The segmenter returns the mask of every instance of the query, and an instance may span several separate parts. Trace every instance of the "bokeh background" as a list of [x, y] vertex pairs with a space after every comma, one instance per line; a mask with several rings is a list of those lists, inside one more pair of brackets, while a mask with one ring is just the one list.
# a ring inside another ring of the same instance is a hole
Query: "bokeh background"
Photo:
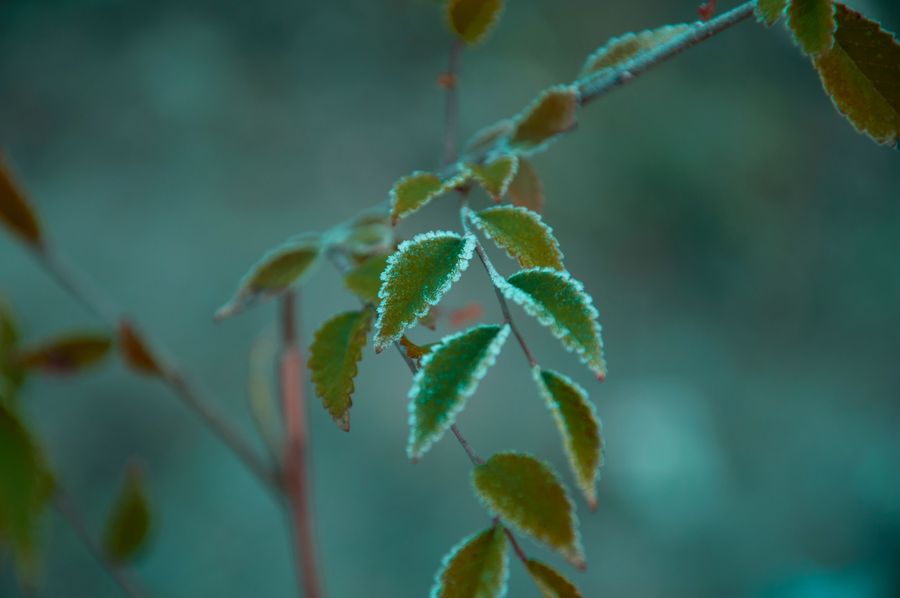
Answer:
[[[900, 157], [854, 132], [822, 92], [817, 76], [780, 26], [770, 31], [748, 21], [583, 110], [578, 131], [535, 160], [548, 195], [545, 216], [561, 239], [570, 271], [584, 282], [601, 310], [611, 374], [602, 386], [518, 309], [518, 319], [542, 361], [587, 385], [604, 421], [607, 451], [597, 514], [578, 505], [589, 570], [580, 575], [534, 544], [525, 548], [562, 567], [589, 596], [887, 597], [900, 595]], [[275, 318], [271, 304], [215, 327], [210, 316], [261, 252], [299, 231], [324, 229], [385, 198], [396, 177], [435, 164], [441, 153], [443, 97], [434, 80], [445, 67], [450, 38], [437, 3], [423, 1], [191, 0], [4, 0], [0, 5], [0, 145], [40, 211], [56, 245], [96, 286], [140, 321], [248, 436], [255, 435], [246, 401], [249, 346]], [[291, 596], [295, 589], [285, 522], [276, 504], [166, 387], [132, 375], [115, 361], [71, 380], [34, 379], [25, 390], [26, 411], [61, 479], [99, 531], [129, 458], [144, 462], [158, 527], [135, 573], [156, 596]], [[357, 385], [351, 434], [340, 433], [317, 402], [311, 404], [315, 509], [327, 590], [331, 596], [413, 597], [426, 595], [443, 553], [489, 521], [470, 491], [468, 459], [448, 437], [416, 466], [405, 459], [407, 370], [397, 355], [366, 350]], [[511, 1], [494, 36], [463, 56], [461, 134], [514, 113], [545, 86], [572, 79], [587, 54], [613, 34], [695, 18], [696, 2], [667, 0]], [[461, 427], [481, 454], [515, 447], [548, 458], [571, 484], [557, 434], [517, 349], [510, 343], [460, 418]], [[0, 293], [14, 306], [28, 340], [101, 325], [69, 298], [8, 235], [0, 235]], [[45, 577], [39, 596], [116, 597], [117, 589], [52, 511], [42, 529]], [[303, 339], [325, 318], [355, 304], [335, 272], [324, 266], [303, 292]], [[473, 266], [444, 301], [450, 307], [481, 301], [488, 321], [500, 317], [483, 270]], [[400, 234], [458, 226], [454, 201], [437, 202], [402, 226]], [[893, 0], [850, 2], [894, 30], [900, 29], [900, 6]], [[512, 563], [510, 596], [538, 596], [517, 562]], [[0, 596], [19, 595], [8, 563], [1, 563]]]

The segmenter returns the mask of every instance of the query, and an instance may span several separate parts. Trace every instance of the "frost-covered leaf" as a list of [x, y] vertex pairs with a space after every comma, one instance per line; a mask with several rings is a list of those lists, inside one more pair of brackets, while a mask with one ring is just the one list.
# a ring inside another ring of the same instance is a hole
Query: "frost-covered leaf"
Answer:
[[381, 275], [387, 265], [389, 254], [371, 256], [358, 265], [345, 276], [344, 281], [347, 288], [364, 301], [375, 304], [378, 300], [378, 294], [381, 284]]
[[471, 166], [474, 177], [484, 189], [496, 202], [500, 201], [507, 191], [518, 170], [518, 156], [507, 154], [495, 158], [483, 164]]
[[62, 374], [73, 373], [87, 368], [101, 361], [107, 354], [111, 346], [111, 341], [107, 335], [96, 333], [76, 333], [56, 338], [35, 347], [25, 350], [19, 354], [18, 361], [22, 367], [31, 370], [41, 370], [49, 373]]
[[508, 570], [507, 542], [504, 529], [500, 524], [466, 538], [453, 548], [444, 558], [431, 593], [431, 598], [498, 598], [505, 595]]
[[430, 447], [455, 421], [456, 416], [463, 408], [467, 398], [474, 393], [480, 381], [493, 364], [509, 333], [509, 326], [483, 325], [445, 337], [422, 359], [421, 367], [415, 376], [409, 395], [409, 413], [410, 432], [407, 451], [410, 458], [418, 460]]
[[107, 521], [104, 538], [104, 549], [109, 558], [117, 563], [131, 560], [146, 545], [151, 525], [151, 512], [144, 485], [142, 472], [137, 467], [131, 466], [128, 470], [122, 487]]
[[339, 232], [333, 235], [336, 245], [340, 245], [353, 255], [364, 256], [383, 253], [390, 250], [393, 245], [394, 234], [389, 215], [386, 210], [374, 210], [362, 214], [349, 224], [339, 227]]
[[582, 68], [580, 77], [587, 77], [604, 69], [616, 67], [645, 51], [651, 50], [669, 41], [691, 29], [691, 24], [675, 24], [635, 33], [628, 33], [611, 39], [587, 58]]
[[515, 124], [513, 120], [509, 119], [504, 119], [479, 130], [466, 142], [465, 151], [467, 155], [475, 156], [487, 153], [507, 139], [513, 131]]
[[571, 379], [556, 372], [535, 367], [533, 373], [536, 382], [555, 420], [563, 440], [569, 462], [579, 486], [591, 508], [596, 510], [596, 482], [599, 476], [599, 468], [602, 464], [602, 456], [603, 444], [599, 420], [585, 390]]
[[834, 0], [791, 0], [787, 10], [788, 18], [787, 23], [793, 34], [795, 40], [805, 54], [816, 55], [832, 47], [836, 23], [835, 18]]
[[451, 177], [444, 179], [430, 172], [418, 171], [399, 179], [390, 190], [391, 220], [394, 225], [401, 219], [419, 210], [433, 199], [465, 183], [471, 174], [467, 167], [461, 166], [457, 172]]
[[833, 48], [816, 57], [815, 63], [824, 87], [839, 111], [860, 131], [866, 133], [880, 144], [896, 145], [900, 139], [900, 44], [892, 34], [884, 30], [875, 22], [841, 4], [837, 4], [836, 17], [838, 24]]
[[476, 493], [488, 509], [516, 528], [558, 551], [577, 567], [583, 568], [585, 563], [577, 530], [577, 520], [572, 503], [564, 487], [550, 466], [530, 456], [512, 452], [497, 453], [473, 470], [472, 477]]
[[540, 590], [544, 598], [581, 598], [582, 595], [574, 584], [553, 568], [539, 561], [530, 558], [527, 563], [527, 568], [532, 578]]
[[539, 214], [522, 207], [505, 205], [491, 207], [475, 213], [467, 209], [467, 214], [472, 222], [524, 268], [541, 267], [563, 270], [562, 253], [550, 227], [543, 222]]
[[498, 20], [503, 8], [503, 0], [447, 0], [447, 17], [452, 30], [468, 44], [476, 44], [482, 41], [494, 26]]
[[149, 349], [140, 334], [130, 322], [123, 320], [119, 326], [119, 348], [125, 362], [135, 371], [144, 374], [153, 376], [161, 374], [162, 370], [158, 362]]
[[550, 329], [569, 351], [575, 352], [586, 365], [593, 370], [599, 379], [605, 379], [607, 369], [603, 353], [603, 345], [597, 311], [590, 296], [586, 294], [582, 285], [567, 273], [546, 268], [536, 268], [520, 271], [505, 280], [494, 280], [505, 296], [519, 304], [530, 314]]
[[350, 411], [354, 389], [354, 381], [372, 319], [372, 309], [342, 313], [325, 322], [315, 334], [310, 350], [309, 366], [317, 395], [336, 423], [343, 431], [350, 431]]
[[532, 152], [540, 149], [555, 136], [568, 131], [575, 127], [576, 123], [575, 115], [579, 100], [577, 88], [573, 86], [560, 85], [546, 90], [528, 107], [515, 119], [516, 127], [509, 144], [519, 152]]
[[36, 215], [24, 194], [14, 181], [10, 172], [2, 160], [0, 160], [0, 221], [29, 244], [40, 246], [42, 242], [42, 234], [41, 227]]
[[321, 244], [318, 235], [301, 235], [266, 253], [251, 269], [242, 280], [234, 297], [216, 312], [216, 320], [228, 318], [254, 305], [276, 297], [300, 281], [303, 276], [308, 273], [320, 254]]
[[772, 26], [780, 19], [784, 12], [789, 0], [758, 0], [757, 4], [755, 8], [755, 13], [758, 20], [768, 26]]
[[463, 237], [453, 232], [430, 232], [419, 235], [401, 244], [389, 258], [387, 266], [380, 277], [382, 282], [379, 292], [378, 316], [375, 323], [374, 343], [377, 352], [398, 339], [406, 329], [428, 313], [429, 309], [435, 305], [468, 266], [474, 251], [475, 239], [469, 235]]
[[513, 204], [527, 208], [538, 213], [543, 212], [544, 202], [544, 192], [542, 183], [533, 165], [526, 158], [520, 157], [517, 173], [510, 185], [508, 191], [509, 198]]

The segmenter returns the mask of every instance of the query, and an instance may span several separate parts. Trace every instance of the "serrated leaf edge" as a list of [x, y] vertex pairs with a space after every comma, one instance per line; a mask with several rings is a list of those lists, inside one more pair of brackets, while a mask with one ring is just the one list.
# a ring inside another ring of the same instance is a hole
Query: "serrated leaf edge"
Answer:
[[422, 170], [417, 170], [399, 179], [393, 184], [389, 193], [390, 215], [390, 220], [392, 225], [396, 225], [399, 221], [417, 212], [438, 197], [465, 183], [472, 175], [471, 170], [464, 164], [461, 163], [457, 165], [458, 170], [453, 175], [446, 179], [441, 180], [441, 186], [414, 208], [399, 213], [396, 211], [397, 201], [397, 192], [399, 187], [406, 181], [413, 178], [424, 175], [434, 176], [441, 179], [436, 173]]
[[471, 169], [472, 175], [482, 186], [488, 194], [492, 196], [497, 203], [506, 195], [511, 184], [518, 173], [520, 157], [513, 153], [501, 153], [487, 159], [482, 166], [484, 169], [490, 167], [494, 162], [505, 159], [512, 159], [512, 167], [504, 180], [502, 181], [500, 189], [496, 195], [488, 191], [483, 178], [476, 167]]
[[579, 87], [574, 84], [558, 84], [545, 89], [530, 103], [515, 116], [511, 119], [513, 123], [513, 127], [511, 132], [504, 141], [504, 144], [515, 149], [515, 153], [521, 156], [528, 157], [541, 153], [547, 149], [560, 137], [571, 129], [561, 131], [549, 137], [543, 141], [531, 147], [524, 147], [516, 146], [513, 140], [520, 124], [538, 107], [547, 95], [560, 91], [573, 94], [576, 99], [576, 111], [578, 103], [580, 105], [580, 94]]
[[[442, 557], [441, 564], [435, 575], [434, 583], [429, 598], [440, 598], [440, 592], [442, 587], [441, 580], [451, 564], [461, 550], [480, 535], [488, 531], [497, 533], [497, 526], [471, 533], [456, 544]], [[502, 571], [501, 591], [498, 595], [499, 598], [505, 596], [508, 588], [509, 570], [509, 554], [506, 537], [504, 533], [504, 545]]]
[[480, 214], [486, 212], [506, 211], [513, 210], [523, 213], [530, 217], [545, 231], [558, 258], [561, 265], [564, 260], [564, 255], [561, 249], [558, 241], [553, 233], [553, 229], [543, 220], [540, 214], [529, 209], [523, 206], [511, 205], [502, 205], [500, 206], [492, 206], [476, 212], [467, 207], [465, 209], [469, 220], [484, 234], [503, 250], [508, 257], [521, 265], [519, 258], [511, 253], [507, 247], [503, 245], [493, 237], [488, 227], [484, 225], [480, 218]]

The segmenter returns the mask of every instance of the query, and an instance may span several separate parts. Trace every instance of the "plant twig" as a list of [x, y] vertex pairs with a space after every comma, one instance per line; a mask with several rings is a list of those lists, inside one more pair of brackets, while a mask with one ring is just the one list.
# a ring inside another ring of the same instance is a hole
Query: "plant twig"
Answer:
[[318, 598], [322, 595], [317, 564], [317, 553], [310, 502], [311, 488], [308, 466], [308, 433], [303, 375], [304, 368], [303, 357], [297, 340], [296, 291], [288, 291], [281, 298], [281, 322], [283, 347], [280, 366], [281, 396], [286, 432], [282, 471], [292, 524], [297, 572], [300, 576], [305, 598]]

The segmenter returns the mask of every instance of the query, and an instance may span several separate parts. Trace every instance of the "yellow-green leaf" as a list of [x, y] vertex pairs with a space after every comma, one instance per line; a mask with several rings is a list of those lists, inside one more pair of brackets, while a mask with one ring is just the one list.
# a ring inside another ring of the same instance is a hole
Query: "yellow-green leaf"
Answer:
[[507, 279], [496, 278], [495, 282], [506, 297], [523, 306], [526, 311], [550, 329], [554, 336], [560, 339], [566, 349], [577, 354], [580, 358], [601, 380], [605, 379], [607, 371], [604, 355], [600, 324], [597, 320], [599, 315], [590, 296], [585, 292], [581, 283], [571, 277], [568, 273], [545, 268], [534, 268], [518, 272]]
[[418, 171], [399, 179], [390, 190], [391, 220], [394, 225], [401, 219], [419, 210], [435, 198], [463, 184], [471, 174], [467, 167], [461, 166], [457, 173], [445, 180], [430, 172]]
[[529, 559], [526, 565], [530, 575], [540, 590], [544, 598], [581, 598], [582, 596], [578, 589], [574, 584], [553, 568], [539, 561], [533, 559]]
[[787, 23], [793, 34], [795, 40], [805, 54], [816, 55], [832, 47], [836, 23], [835, 18], [834, 0], [791, 0], [787, 10], [788, 18]]
[[557, 270], [564, 270], [562, 253], [550, 227], [543, 222], [540, 215], [523, 207], [504, 205], [492, 207], [476, 212], [467, 209], [466, 213], [472, 222], [524, 268], [545, 267]]
[[321, 244], [317, 235], [303, 235], [290, 240], [265, 254], [243, 278], [234, 297], [217, 311], [216, 320], [228, 318], [254, 305], [271, 299], [286, 291], [301, 280], [303, 276], [309, 272], [320, 254]]
[[575, 127], [576, 123], [575, 115], [579, 100], [577, 87], [562, 85], [545, 90], [534, 102], [515, 118], [516, 128], [510, 140], [510, 145], [519, 152], [533, 152], [542, 148], [554, 137]]
[[465, 150], [466, 154], [470, 156], [477, 156], [488, 153], [507, 139], [513, 131], [515, 124], [513, 120], [509, 119], [505, 119], [493, 124], [485, 127], [476, 132], [466, 143]]
[[562, 437], [567, 456], [578, 485], [592, 509], [597, 508], [596, 485], [603, 459], [603, 443], [599, 419], [585, 389], [566, 376], [550, 370], [544, 370], [536, 366], [533, 371], [534, 378], [553, 416]]
[[675, 24], [635, 33], [628, 33], [611, 39], [603, 46], [598, 49], [589, 56], [582, 68], [580, 77], [586, 77], [605, 69], [616, 67], [642, 53], [653, 49], [669, 41], [691, 29], [691, 24]]
[[55, 338], [40, 345], [23, 351], [19, 354], [18, 361], [21, 367], [30, 370], [39, 370], [50, 373], [61, 374], [73, 373], [85, 369], [98, 363], [107, 355], [111, 346], [111, 341], [109, 337], [103, 334], [95, 333], [76, 333]]
[[586, 566], [577, 530], [577, 520], [572, 503], [564, 487], [550, 466], [528, 455], [510, 452], [496, 454], [473, 470], [472, 477], [476, 493], [488, 509], [516, 528], [563, 554], [572, 564], [580, 568]]
[[157, 360], [147, 346], [144, 340], [136, 329], [130, 322], [123, 320], [119, 326], [119, 348], [125, 362], [136, 372], [152, 376], [160, 375], [162, 370]]
[[816, 57], [815, 63], [824, 87], [838, 110], [861, 132], [865, 133], [880, 144], [897, 145], [900, 138], [900, 44], [896, 38], [873, 21], [841, 4], [837, 4], [836, 16], [838, 24], [834, 47]]
[[422, 360], [420, 368], [416, 374], [409, 395], [409, 417], [410, 431], [407, 451], [410, 459], [418, 459], [437, 441], [454, 422], [457, 414], [464, 408], [466, 399], [474, 393], [480, 381], [495, 361], [509, 333], [509, 326], [482, 325], [443, 338]]
[[757, 4], [755, 8], [755, 13], [758, 20], [767, 26], [771, 26], [779, 20], [783, 14], [789, 0], [758, 0]]
[[122, 487], [107, 521], [104, 538], [104, 549], [110, 559], [117, 563], [133, 559], [145, 546], [149, 536], [151, 521], [151, 512], [144, 485], [142, 472], [137, 468], [132, 466], [128, 470]]
[[342, 313], [325, 322], [316, 333], [310, 349], [309, 366], [316, 392], [326, 409], [340, 428], [345, 431], [350, 430], [350, 411], [354, 389], [354, 383], [366, 338], [372, 322], [372, 309]]
[[506, 193], [518, 170], [518, 156], [506, 154], [495, 158], [483, 164], [471, 166], [474, 177], [484, 189], [498, 203]]
[[387, 266], [381, 276], [382, 283], [379, 292], [378, 315], [375, 324], [374, 344], [377, 352], [397, 340], [408, 327], [427, 314], [431, 307], [435, 305], [468, 266], [474, 252], [475, 240], [470, 234], [463, 237], [453, 232], [431, 232], [421, 234], [401, 244], [389, 258]]
[[389, 254], [371, 256], [358, 265], [345, 276], [344, 281], [347, 288], [365, 302], [376, 304], [378, 300], [378, 294], [381, 284], [381, 275], [387, 265]]
[[508, 570], [507, 542], [504, 528], [500, 524], [465, 538], [444, 557], [441, 567], [436, 576], [435, 583], [431, 593], [431, 598], [499, 598], [505, 595]]
[[452, 30], [468, 44], [476, 44], [482, 41], [494, 26], [498, 20], [503, 8], [502, 0], [447, 0], [447, 17]]
[[538, 213], [543, 212], [544, 202], [544, 192], [542, 183], [532, 163], [527, 159], [520, 157], [517, 173], [510, 185], [508, 191], [509, 198], [513, 204], [527, 208]]
[[31, 245], [40, 246], [42, 242], [42, 234], [41, 227], [36, 215], [24, 194], [13, 179], [12, 175], [2, 160], [0, 160], [0, 220], [16, 234]]

